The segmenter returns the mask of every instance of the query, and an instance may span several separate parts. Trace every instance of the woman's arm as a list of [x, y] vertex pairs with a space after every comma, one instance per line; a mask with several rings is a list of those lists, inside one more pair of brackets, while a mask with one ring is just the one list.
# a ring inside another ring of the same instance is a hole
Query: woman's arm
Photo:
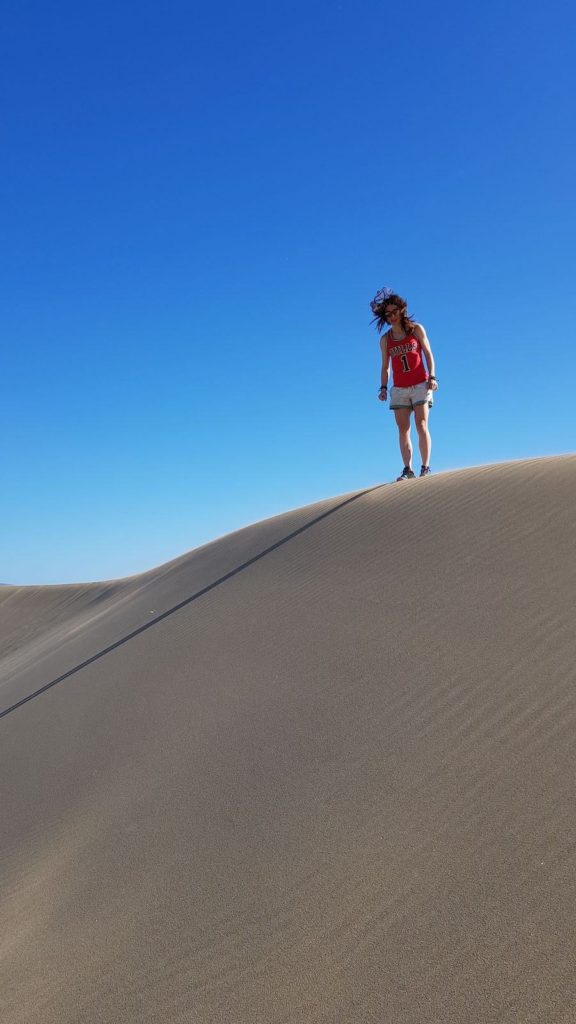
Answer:
[[388, 352], [387, 333], [380, 338], [380, 345], [382, 357], [381, 376], [381, 386], [379, 394], [380, 400], [385, 401], [387, 396], [387, 390], [389, 370], [389, 365], [390, 357]]
[[437, 384], [435, 374], [435, 363], [431, 348], [430, 343], [423, 325], [417, 324], [413, 330], [420, 343], [425, 357], [428, 369], [429, 375], [431, 379], [430, 384], [432, 390], [437, 390]]

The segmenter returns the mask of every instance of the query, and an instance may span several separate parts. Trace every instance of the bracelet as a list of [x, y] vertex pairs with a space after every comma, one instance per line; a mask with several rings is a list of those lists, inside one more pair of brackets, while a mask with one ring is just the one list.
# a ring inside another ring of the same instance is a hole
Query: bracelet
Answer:
[[380, 390], [380, 391], [387, 390], [387, 385], [381, 385]]
[[429, 380], [433, 380], [436, 381], [437, 379], [435, 375], [429, 375]]

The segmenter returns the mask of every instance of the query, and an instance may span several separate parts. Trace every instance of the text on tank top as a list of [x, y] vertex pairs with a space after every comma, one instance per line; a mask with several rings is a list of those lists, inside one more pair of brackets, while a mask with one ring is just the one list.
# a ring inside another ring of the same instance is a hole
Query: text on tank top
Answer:
[[408, 333], [404, 338], [399, 340], [394, 338], [390, 330], [387, 335], [387, 347], [392, 363], [393, 384], [397, 387], [410, 387], [428, 381], [428, 374], [422, 359], [422, 349], [420, 341], [413, 333]]

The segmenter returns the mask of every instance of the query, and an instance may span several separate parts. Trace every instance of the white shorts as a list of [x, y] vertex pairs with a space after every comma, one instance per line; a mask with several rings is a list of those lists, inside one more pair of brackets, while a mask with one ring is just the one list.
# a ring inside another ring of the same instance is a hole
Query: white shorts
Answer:
[[429, 387], [427, 381], [411, 387], [404, 388], [392, 386], [390, 390], [390, 410], [407, 408], [412, 410], [418, 406], [427, 404], [431, 409], [433, 405], [433, 392]]

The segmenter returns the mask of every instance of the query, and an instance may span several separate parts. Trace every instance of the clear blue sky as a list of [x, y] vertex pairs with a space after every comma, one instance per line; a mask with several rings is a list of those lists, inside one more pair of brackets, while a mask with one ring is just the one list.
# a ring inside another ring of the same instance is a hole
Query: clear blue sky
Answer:
[[571, 2], [415, 3], [403, 6], [360, 0], [224, 0], [218, 6], [186, 0], [84, 3], [8, 0], [3, 4], [0, 73], [3, 112], [2, 209], [2, 513], [0, 583], [50, 583], [111, 578], [148, 569], [233, 529], [315, 500], [389, 480], [401, 469], [393, 416], [376, 398], [379, 381], [378, 337], [370, 324], [369, 300], [382, 284], [398, 289], [429, 333], [441, 386], [431, 420], [434, 471], [576, 449], [573, 403], [575, 290], [574, 121], [576, 16]]

